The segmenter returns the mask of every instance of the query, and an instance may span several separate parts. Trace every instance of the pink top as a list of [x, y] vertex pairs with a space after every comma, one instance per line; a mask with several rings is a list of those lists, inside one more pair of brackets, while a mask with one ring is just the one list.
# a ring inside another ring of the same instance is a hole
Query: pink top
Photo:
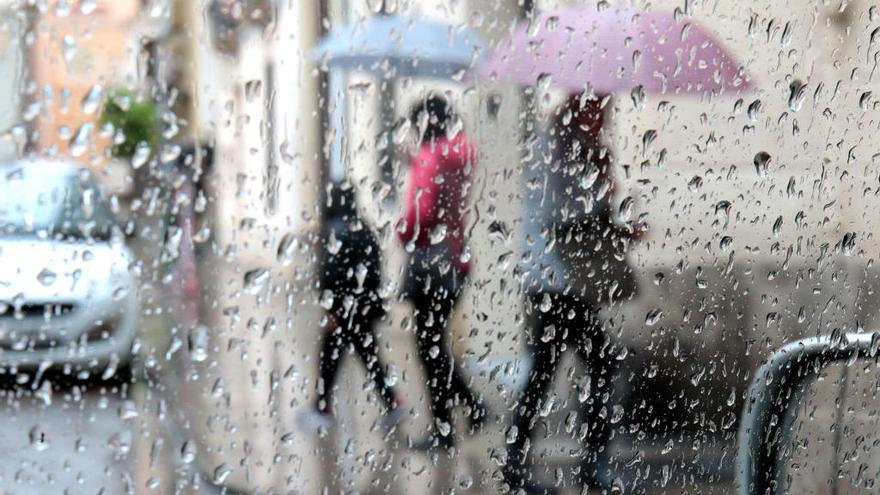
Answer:
[[431, 246], [432, 232], [439, 236], [439, 229], [445, 227], [455, 267], [463, 274], [469, 273], [469, 263], [460, 259], [465, 245], [464, 236], [468, 194], [472, 169], [476, 161], [476, 155], [473, 145], [465, 138], [463, 132], [450, 139], [446, 137], [423, 143], [417, 154], [410, 159], [407, 190], [404, 197], [403, 214], [400, 219], [401, 227], [398, 231], [399, 238], [404, 244], [414, 239], [417, 248]]

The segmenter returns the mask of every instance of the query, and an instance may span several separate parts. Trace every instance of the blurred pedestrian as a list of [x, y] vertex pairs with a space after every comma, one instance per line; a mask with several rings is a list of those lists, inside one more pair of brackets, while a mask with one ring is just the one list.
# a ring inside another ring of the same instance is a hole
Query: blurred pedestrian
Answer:
[[313, 411], [302, 417], [306, 426], [329, 426], [332, 422], [333, 394], [342, 360], [346, 353], [353, 352], [360, 358], [386, 408], [381, 424], [385, 430], [390, 429], [404, 414], [401, 402], [386, 378], [386, 369], [379, 355], [375, 325], [386, 315], [385, 302], [380, 295], [381, 277], [381, 264], [380, 249], [372, 229], [359, 217], [353, 187], [347, 183], [337, 183], [330, 185], [320, 241], [321, 252], [317, 287], [321, 293], [321, 304], [326, 310], [327, 325], [320, 344], [318, 392]]
[[533, 148], [523, 173], [524, 195], [522, 251], [525, 304], [530, 323], [528, 341], [533, 361], [525, 390], [515, 409], [511, 427], [514, 440], [508, 447], [508, 459], [504, 471], [506, 482], [515, 488], [534, 488], [526, 461], [539, 413], [547, 406], [548, 393], [564, 349], [572, 348], [588, 369], [588, 396], [584, 403], [585, 453], [580, 471], [582, 482], [592, 488], [607, 486], [608, 416], [602, 412], [611, 393], [615, 359], [611, 352], [611, 342], [599, 317], [600, 307], [635, 295], [636, 283], [626, 257], [627, 245], [638, 229], [616, 221], [611, 201], [614, 190], [611, 155], [601, 142], [605, 98], [575, 93], [561, 106], [552, 127], [532, 141]]
[[467, 414], [472, 430], [480, 428], [485, 419], [486, 411], [454, 363], [447, 334], [450, 319], [470, 270], [465, 244], [465, 224], [470, 176], [476, 161], [476, 154], [473, 146], [462, 131], [453, 131], [451, 124], [456, 117], [444, 98], [432, 95], [415, 105], [410, 114], [411, 122], [420, 134], [420, 147], [410, 160], [402, 217], [399, 224], [399, 238], [410, 254], [402, 294], [413, 303], [418, 355], [427, 374], [430, 405], [434, 423], [431, 436], [424, 443], [424, 447], [450, 447], [454, 444], [452, 408], [461, 402], [468, 407]]

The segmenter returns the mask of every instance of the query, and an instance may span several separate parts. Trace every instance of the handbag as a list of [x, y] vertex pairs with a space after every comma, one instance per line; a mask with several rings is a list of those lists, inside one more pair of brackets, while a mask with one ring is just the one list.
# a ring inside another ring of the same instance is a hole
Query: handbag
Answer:
[[607, 305], [634, 298], [639, 292], [637, 279], [628, 258], [629, 234], [625, 229], [615, 224], [603, 215], [582, 221], [564, 224], [558, 231], [557, 246], [560, 261], [564, 268], [564, 276], [568, 283], [565, 292], [572, 296], [594, 305]]

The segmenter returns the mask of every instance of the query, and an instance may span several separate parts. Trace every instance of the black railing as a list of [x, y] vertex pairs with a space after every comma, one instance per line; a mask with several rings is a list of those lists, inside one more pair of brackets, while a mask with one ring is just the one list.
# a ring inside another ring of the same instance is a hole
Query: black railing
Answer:
[[783, 492], [784, 467], [791, 452], [791, 433], [798, 406], [812, 381], [824, 368], [833, 363], [852, 359], [876, 357], [880, 341], [880, 333], [851, 333], [820, 337], [807, 338], [788, 344], [777, 350], [757, 372], [749, 389], [739, 433], [738, 468], [737, 479], [739, 495], [769, 495]]

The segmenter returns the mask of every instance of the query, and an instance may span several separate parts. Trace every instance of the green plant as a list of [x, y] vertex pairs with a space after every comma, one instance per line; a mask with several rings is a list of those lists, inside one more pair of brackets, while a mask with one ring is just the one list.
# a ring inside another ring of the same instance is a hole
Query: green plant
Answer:
[[101, 125], [111, 123], [116, 130], [122, 132], [124, 140], [114, 145], [112, 152], [115, 157], [127, 159], [131, 159], [134, 155], [139, 143], [146, 143], [149, 147], [151, 156], [155, 154], [159, 136], [158, 112], [155, 104], [151, 101], [137, 100], [132, 91], [125, 89], [117, 89], [110, 94], [103, 109], [101, 117]]

